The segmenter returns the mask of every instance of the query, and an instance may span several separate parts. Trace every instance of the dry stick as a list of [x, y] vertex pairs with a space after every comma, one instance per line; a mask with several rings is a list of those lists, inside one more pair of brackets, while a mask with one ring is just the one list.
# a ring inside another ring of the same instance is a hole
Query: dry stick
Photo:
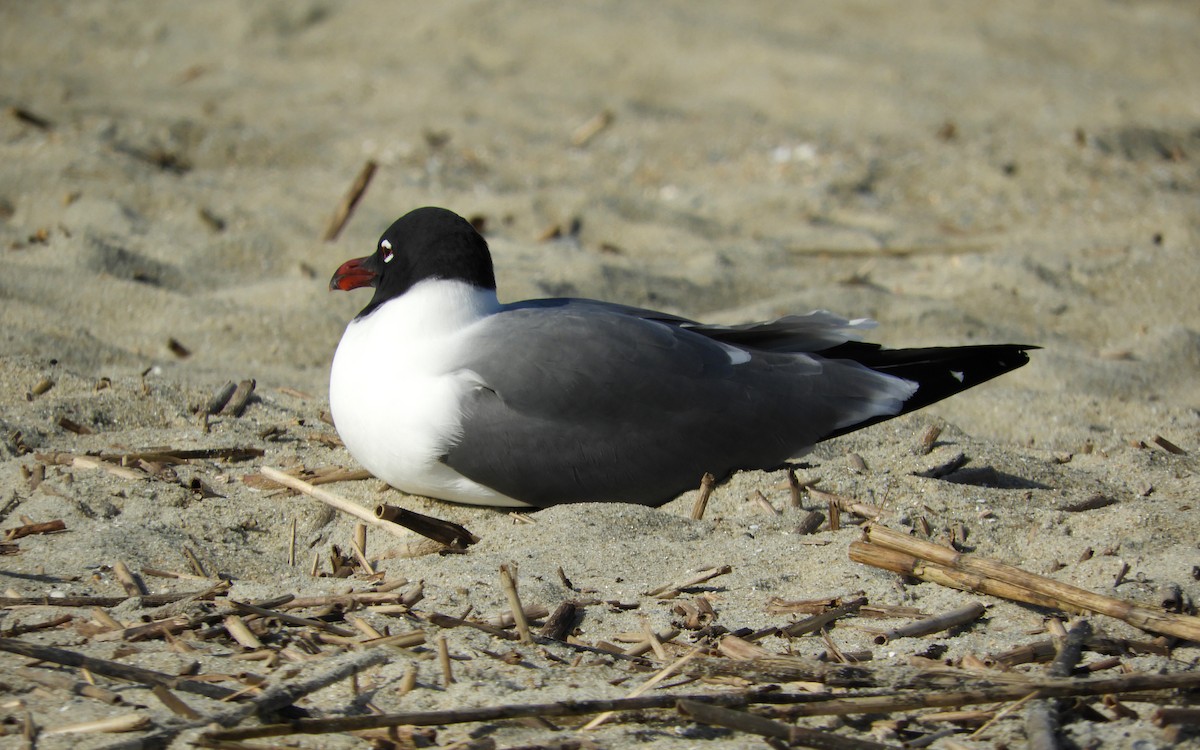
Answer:
[[459, 549], [463, 549], [479, 541], [479, 538], [464, 527], [455, 523], [395, 506], [382, 504], [375, 508], [376, 518], [400, 525], [414, 532], [441, 544]]
[[388, 660], [390, 656], [389, 648], [383, 647], [349, 654], [329, 659], [333, 664], [311, 676], [302, 676], [269, 688], [252, 700], [228, 710], [203, 717], [193, 722], [167, 727], [124, 743], [107, 746], [104, 750], [140, 750], [145, 747], [165, 747], [175, 737], [185, 731], [216, 724], [227, 727], [235, 725], [254, 715], [262, 719], [278, 713], [302, 698], [310, 694]]
[[676, 595], [683, 589], [691, 587], [707, 581], [713, 578], [730, 573], [732, 569], [731, 566], [726, 565], [700, 571], [687, 579], [663, 585], [644, 593], [648, 596], [653, 596], [657, 598], [669, 598]]
[[169, 690], [163, 686], [153, 686], [152, 691], [156, 698], [165, 706], [174, 713], [190, 720], [194, 720], [198, 719], [202, 716]]
[[1178, 723], [1193, 724], [1200, 724], [1200, 707], [1160, 707], [1153, 713], [1151, 720], [1160, 727]]
[[42, 622], [25, 624], [18, 624], [8, 628], [0, 630], [0, 637], [13, 637], [35, 631], [54, 628], [72, 621], [74, 619], [72, 615], [61, 615]]
[[355, 516], [370, 526], [382, 529], [393, 535], [403, 539], [409, 539], [405, 530], [393, 523], [379, 519], [368, 509], [326, 490], [318, 488], [307, 482], [270, 467], [263, 467], [259, 472], [270, 480], [306, 494], [348, 514]]
[[47, 735], [71, 733], [116, 733], [137, 731], [147, 728], [151, 723], [151, 719], [143, 714], [128, 714], [118, 716], [57, 727], [44, 729], [41, 734]]
[[[1026, 716], [1025, 729], [1030, 748], [1034, 750], [1054, 750], [1062, 745], [1059, 741], [1059, 715], [1061, 708], [1060, 701], [1049, 699], [1038, 699], [1030, 702]], [[1091, 635], [1091, 625], [1084, 619], [1070, 629], [1047, 673], [1051, 678], [1068, 678], [1082, 657], [1082, 650], [1085, 639]]]
[[[630, 693], [627, 697], [632, 698], [638, 697], [680, 670], [684, 666], [702, 652], [704, 646], [697, 646], [680, 658], [657, 673]], [[603, 723], [613, 714], [612, 710], [600, 714], [582, 727], [583, 731], [595, 729]]]
[[693, 507], [691, 514], [691, 520], [700, 520], [703, 518], [707, 505], [716, 483], [715, 476], [706, 472], [702, 477], [698, 496]]
[[1089, 680], [1071, 679], [1032, 680], [1023, 684], [992, 686], [977, 689], [956, 691], [909, 691], [904, 693], [864, 697], [833, 697], [828, 701], [789, 708], [788, 713], [793, 717], [827, 715], [845, 715], [865, 713], [888, 713], [923, 708], [963, 706], [1017, 700], [1035, 691], [1042, 697], [1088, 696], [1124, 692], [1139, 692], [1170, 689], [1191, 689], [1200, 685], [1200, 673], [1186, 672], [1162, 675], [1142, 673], [1111, 678]]
[[791, 507], [800, 508], [802, 505], [802, 495], [803, 487], [797, 477], [796, 472], [794, 467], [788, 467], [787, 472], [787, 479], [789, 490]]
[[553, 703], [496, 705], [473, 708], [410, 712], [338, 718], [302, 719], [286, 723], [212, 732], [205, 735], [210, 740], [240, 740], [291, 734], [319, 734], [356, 731], [406, 725], [429, 726], [483, 722], [534, 717], [575, 716], [614, 711], [672, 708], [680, 699], [726, 706], [744, 706], [754, 704], [788, 705], [791, 716], [846, 715], [861, 713], [885, 713], [929, 707], [947, 707], [984, 704], [1017, 700], [1036, 690], [1044, 696], [1077, 696], [1170, 689], [1192, 689], [1200, 686], [1200, 671], [1166, 675], [1140, 674], [1096, 680], [1049, 680], [962, 691], [910, 691], [898, 694], [891, 690], [885, 695], [849, 698], [839, 694], [790, 693], [771, 691], [712, 694], [668, 694], [616, 699], [565, 701]]
[[452, 671], [452, 664], [449, 653], [447, 640], [444, 633], [439, 633], [436, 640], [439, 661], [442, 673], [444, 687], [449, 687], [449, 685], [455, 682]]
[[571, 601], [563, 601], [545, 621], [539, 632], [540, 638], [547, 638], [560, 641], [565, 640], [573, 628], [576, 616], [581, 605]]
[[965, 606], [944, 614], [927, 618], [881, 633], [874, 638], [875, 644], [882, 645], [898, 638], [909, 637], [918, 637], [953, 628], [973, 621], [981, 616], [985, 611], [985, 606], [979, 602], [973, 602]]
[[[366, 563], [367, 540], [367, 529], [365, 524], [357, 523], [354, 528], [353, 537], [353, 545], [357, 553], [362, 559], [360, 562]], [[368, 563], [363, 565], [370, 574], [374, 572]]]
[[235, 695], [235, 691], [212, 684], [189, 680], [176, 676], [120, 663], [86, 656], [75, 652], [32, 644], [14, 639], [0, 638], [0, 650], [40, 660], [83, 669], [109, 677], [151, 686], [158, 685], [222, 701]]
[[514, 574], [515, 563], [511, 571], [509, 565], [501, 564], [500, 569], [500, 576], [501, 586], [508, 600], [514, 621], [521, 643], [526, 644], [532, 643], [528, 620], [527, 619], [519, 597]]
[[113, 705], [123, 704], [124, 700], [120, 694], [76, 679], [74, 677], [56, 672], [46, 672], [30, 668], [21, 667], [13, 671], [23, 678], [39, 684], [104, 702]]
[[236, 389], [236, 384], [232, 381], [226, 381], [213, 395], [205, 405], [203, 413], [209, 415], [214, 415], [220, 412], [229, 401]]
[[27, 524], [6, 530], [4, 534], [6, 541], [13, 541], [30, 535], [50, 533], [65, 530], [65, 522], [61, 520], [55, 520], [53, 521]]
[[209, 577], [203, 565], [195, 553], [185, 544], [182, 548], [182, 552], [193, 571], [195, 575], [205, 578]]
[[860, 597], [833, 608], [792, 624], [782, 630], [782, 634], [791, 637], [798, 637], [805, 634], [819, 631], [838, 618], [854, 613], [868, 602], [867, 597]]
[[807, 512], [795, 529], [794, 533], [802, 535], [808, 535], [816, 532], [824, 521], [826, 517], [819, 511], [814, 510]]
[[230, 600], [230, 604], [238, 609], [264, 617], [276, 618], [282, 622], [293, 625], [312, 627], [325, 631], [333, 635], [344, 637], [354, 637], [356, 633], [335, 626], [322, 620], [300, 617], [284, 613], [277, 610], [262, 607], [248, 603]]
[[240, 417], [253, 393], [257, 382], [253, 379], [247, 379], [239, 382], [229, 400], [222, 409], [221, 413], [230, 415], [234, 417]]
[[1027, 589], [977, 575], [967, 573], [924, 561], [910, 555], [863, 542], [856, 541], [849, 546], [849, 558], [854, 561], [957, 589], [982, 593], [1052, 609], [1060, 609], [1075, 614], [1086, 613], [1082, 609], [1068, 606], [1049, 596], [1035, 593]]
[[143, 595], [148, 593], [144, 584], [135, 577], [123, 561], [117, 561], [113, 566], [113, 572], [122, 587], [129, 596], [134, 597]]
[[577, 147], [583, 147], [613, 122], [614, 114], [609, 110], [605, 109], [590, 118], [574, 130], [571, 137], [571, 145]]
[[926, 559], [943, 566], [1022, 588], [1032, 592], [1078, 608], [1113, 617], [1144, 630], [1200, 642], [1200, 617], [1158, 611], [1055, 581], [1003, 563], [959, 552], [950, 548], [914, 539], [878, 525], [874, 525], [864, 530], [870, 542]]
[[769, 515], [778, 516], [782, 515], [781, 511], [775, 508], [760, 490], [755, 490], [752, 499], [761, 510]]
[[377, 168], [377, 163], [373, 160], [368, 160], [358, 174], [347, 193], [339, 204], [323, 236], [323, 240], [327, 242], [335, 240], [348, 221], [351, 214], [366, 190]]
[[900, 746], [856, 739], [818, 730], [789, 725], [743, 711], [734, 710], [696, 701], [679, 700], [676, 705], [678, 711], [684, 716], [696, 722], [725, 727], [739, 731], [782, 740], [788, 744], [816, 748], [828, 748], [832, 750], [900, 750]]
[[721, 705], [742, 706], [757, 702], [776, 703], [805, 702], [824, 697], [813, 693], [793, 694], [776, 693], [760, 700], [757, 693], [701, 693], [688, 695], [657, 695], [628, 698], [588, 700], [567, 700], [554, 703], [497, 705], [472, 708], [333, 718], [305, 719], [279, 724], [214, 731], [203, 736], [206, 740], [231, 741], [295, 734], [322, 734], [359, 731], [407, 725], [429, 726], [555, 716], [579, 716], [611, 711], [673, 708], [681, 698]]

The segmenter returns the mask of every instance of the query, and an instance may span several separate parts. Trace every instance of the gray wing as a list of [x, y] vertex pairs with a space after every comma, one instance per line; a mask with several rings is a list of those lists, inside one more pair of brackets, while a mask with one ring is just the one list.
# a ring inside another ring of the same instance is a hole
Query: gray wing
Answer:
[[461, 367], [475, 372], [485, 385], [471, 392], [465, 403], [461, 439], [445, 454], [445, 463], [466, 477], [512, 497], [540, 506], [583, 501], [621, 501], [658, 505], [697, 485], [704, 471], [722, 477], [737, 469], [775, 468], [835, 430], [873, 416], [897, 413], [915, 386], [846, 361], [827, 361], [808, 354], [745, 349], [690, 330], [683, 319], [660, 321], [596, 303], [512, 307], [484, 321]]
[[657, 311], [594, 300], [570, 298], [556, 298], [524, 301], [507, 307], [511, 310], [532, 309], [595, 313], [605, 312], [637, 317], [664, 323], [696, 332], [708, 338], [736, 345], [771, 351], [817, 352], [851, 341], [860, 341], [862, 331], [873, 329], [877, 325], [873, 320], [863, 318], [850, 320], [825, 310], [818, 310], [802, 315], [789, 315], [770, 321], [727, 326], [701, 323], [685, 318]]

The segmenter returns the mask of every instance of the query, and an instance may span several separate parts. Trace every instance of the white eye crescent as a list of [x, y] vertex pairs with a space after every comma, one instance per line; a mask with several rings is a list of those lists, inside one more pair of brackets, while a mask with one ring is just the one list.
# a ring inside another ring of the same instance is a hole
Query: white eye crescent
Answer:
[[380, 247], [382, 251], [383, 259], [384, 263], [390, 263], [394, 256], [392, 249], [392, 245], [390, 241], [385, 239], [380, 242]]

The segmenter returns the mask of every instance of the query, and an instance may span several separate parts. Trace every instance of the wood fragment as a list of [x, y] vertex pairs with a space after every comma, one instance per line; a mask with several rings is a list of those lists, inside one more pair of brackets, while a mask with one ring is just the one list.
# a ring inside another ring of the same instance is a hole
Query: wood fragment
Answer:
[[74, 456], [70, 463], [74, 468], [89, 469], [99, 469], [120, 478], [132, 480], [142, 480], [148, 478], [145, 473], [110, 463], [103, 459], [90, 456]]
[[725, 565], [699, 571], [685, 579], [676, 582], [665, 584], [644, 593], [644, 595], [659, 598], [670, 598], [679, 594], [682, 590], [693, 587], [719, 576], [729, 574], [732, 570], [731, 566]]
[[226, 616], [223, 621], [224, 627], [227, 633], [239, 644], [248, 649], [257, 650], [263, 649], [264, 645], [250, 629], [242, 618], [236, 615], [231, 614]]
[[571, 145], [578, 148], [584, 147], [594, 138], [610, 126], [614, 119], [614, 114], [606, 108], [577, 127], [573, 132], [571, 138]]
[[331, 492], [315, 487], [311, 484], [271, 467], [263, 467], [260, 472], [270, 480], [299, 491], [323, 502], [345, 513], [355, 516], [369, 525], [383, 530], [402, 539], [408, 539], [408, 534], [404, 529], [390, 522], [380, 519], [371, 511]]
[[1119, 502], [1116, 498], [1097, 493], [1090, 496], [1084, 500], [1065, 504], [1059, 507], [1059, 510], [1066, 512], [1085, 512], [1102, 508], [1117, 504]]
[[1119, 587], [1123, 582], [1130, 569], [1130, 565], [1125, 561], [1121, 561], [1117, 572], [1114, 578], [1113, 588]]
[[140, 596], [149, 593], [144, 583], [132, 573], [126, 564], [122, 561], [117, 561], [112, 568], [114, 575], [127, 594], [132, 597]]
[[675, 706], [682, 715], [699, 723], [721, 726], [743, 732], [781, 740], [788, 746], [801, 746], [842, 750], [900, 750], [901, 746], [858, 739], [834, 734], [829, 732], [786, 724], [749, 713], [700, 702], [685, 700], [679, 700]]
[[137, 731], [144, 729], [151, 724], [150, 718], [143, 714], [126, 714], [124, 715], [44, 729], [41, 734], [48, 735], [71, 733], [117, 733]]
[[561, 602], [545, 621], [539, 632], [539, 637], [562, 641], [566, 640], [574, 628], [578, 613], [581, 608], [577, 602], [569, 601]]
[[883, 645], [899, 638], [910, 637], [918, 637], [955, 628], [978, 619], [987, 610], [981, 602], [973, 602], [965, 606], [940, 615], [926, 618], [907, 625], [892, 629], [875, 636], [874, 642], [879, 645]]
[[119, 705], [125, 702], [123, 697], [118, 693], [76, 679], [71, 675], [25, 667], [15, 668], [14, 673], [29, 681], [92, 699], [101, 701], [110, 705]]
[[70, 622], [74, 619], [72, 615], [61, 615], [45, 621], [34, 623], [25, 624], [19, 623], [7, 628], [0, 630], [0, 637], [12, 638], [26, 633], [55, 628]]
[[831, 509], [831, 522], [833, 518], [833, 509], [849, 512], [861, 517], [869, 519], [877, 519], [886, 514], [882, 508], [839, 495], [822, 491], [810, 486], [807, 490], [811, 498], [818, 502], [825, 502]]
[[176, 714], [190, 720], [200, 719], [201, 715], [163, 685], [157, 685], [152, 687], [152, 692], [155, 696], [163, 705]]
[[473, 620], [468, 620], [463, 617], [455, 617], [439, 613], [429, 613], [426, 617], [430, 623], [442, 628], [448, 629], [463, 626], [468, 626], [502, 639], [509, 640], [518, 640], [520, 636], [502, 628]]
[[751, 498], [759, 508], [765, 513], [769, 515], [776, 516], [782, 515], [781, 511], [775, 508], [760, 490], [755, 490]]
[[49, 119], [37, 114], [26, 108], [18, 106], [9, 106], [6, 111], [11, 117], [23, 123], [31, 126], [40, 130], [49, 130], [53, 128], [53, 124]]
[[462, 525], [388, 504], [380, 504], [375, 509], [375, 516], [380, 520], [399, 525], [436, 542], [457, 549], [464, 549], [478, 542], [479, 538], [473, 534]]
[[[856, 542], [851, 545], [851, 559], [856, 559], [856, 545], [895, 551], [918, 558], [923, 572], [940, 567], [942, 571], [951, 570], [965, 575], [957, 577], [956, 584], [944, 583], [959, 588], [968, 587], [988, 593], [1002, 589], [1009, 593], [1007, 597], [1038, 604], [1077, 612], [1081, 610], [1113, 617], [1146, 631], [1183, 638], [1192, 641], [1200, 641], [1200, 617], [1159, 611], [1114, 598], [1098, 594], [1034, 574], [1019, 568], [916, 539], [875, 524], [864, 530], [869, 543]], [[909, 572], [915, 576], [917, 565], [913, 565]], [[943, 577], [947, 582], [955, 577]], [[1026, 598], [1014, 596], [1023, 593]], [[985, 592], [985, 586], [993, 590]]]
[[520, 640], [524, 644], [532, 643], [529, 624], [520, 600], [516, 582], [516, 566], [515, 563], [507, 565], [502, 564], [499, 570], [501, 586], [508, 600]]
[[3, 538], [7, 541], [14, 541], [24, 537], [33, 535], [55, 533], [66, 529], [65, 522], [61, 520], [53, 520], [53, 521], [33, 523], [27, 523], [20, 526], [5, 530]]
[[[522, 610], [527, 621], [531, 621], [542, 619], [546, 617], [550, 614], [549, 610], [545, 606], [538, 604], [532, 605], [523, 605]], [[505, 628], [514, 627], [516, 622], [510, 609], [491, 617], [488, 623], [496, 627]]]
[[37, 382], [30, 390], [30, 396], [35, 397], [42, 395], [49, 391], [55, 384], [53, 380], [47, 377], [44, 377]]
[[0, 638], [0, 650], [44, 661], [83, 669], [109, 677], [146, 685], [162, 685], [179, 691], [192, 693], [217, 700], [224, 700], [234, 695], [234, 691], [222, 687], [120, 663], [95, 658], [67, 650], [37, 645], [14, 639]]
[[1187, 451], [1186, 451], [1160, 435], [1157, 435], [1150, 441], [1155, 445], [1167, 452], [1174, 455], [1186, 455]]
[[222, 409], [220, 413], [236, 417], [240, 417], [244, 411], [250, 398], [253, 394], [256, 384], [255, 379], [246, 379], [239, 382], [229, 399]]
[[816, 532], [824, 521], [826, 517], [819, 511], [814, 510], [808, 512], [796, 527], [794, 533], [802, 535], [808, 535]]
[[[62, 597], [40, 596], [31, 597], [0, 597], [0, 607], [29, 606], [78, 607], [115, 607], [128, 600], [129, 596], [66, 596]], [[176, 602], [187, 598], [200, 596], [210, 598], [220, 591], [206, 591], [207, 592], [188, 592], [164, 594], [151, 594], [140, 597], [145, 606], [159, 606]], [[220, 590], [228, 587], [228, 582], [220, 582]]]
[[194, 552], [189, 546], [184, 545], [181, 549], [194, 574], [201, 577], [205, 578], [209, 577], [201, 562]]
[[444, 633], [439, 633], [436, 639], [437, 652], [442, 675], [443, 686], [447, 688], [455, 682], [452, 670], [452, 664], [449, 652], [447, 639]]
[[373, 160], [368, 160], [361, 169], [347, 192], [339, 203], [322, 236], [323, 241], [330, 242], [336, 239], [348, 221], [351, 215], [366, 191], [376, 171], [378, 164]]
[[[775, 690], [730, 693], [662, 694], [616, 699], [562, 701], [553, 703], [494, 705], [433, 711], [418, 711], [376, 715], [302, 719], [283, 724], [246, 727], [209, 732], [206, 738], [232, 741], [293, 734], [318, 734], [355, 731], [405, 725], [429, 726], [496, 721], [538, 716], [580, 716], [606, 711], [641, 710], [673, 707], [678, 700], [692, 700], [730, 707], [746, 706], [758, 703], [788, 706], [790, 716], [846, 715], [985, 704], [1017, 700], [1036, 690], [1046, 696], [1096, 695], [1195, 688], [1200, 685], [1200, 671], [1162, 675], [1141, 673], [1114, 678], [1093, 679], [1042, 680], [965, 690], [935, 690], [921, 689], [898, 693], [890, 687], [886, 694], [851, 697], [842, 694], [789, 693]], [[865, 672], [863, 667], [819, 665], [828, 670]], [[741, 665], [749, 663], [719, 659], [710, 661]]]
[[939, 424], [931, 424], [923, 433], [916, 447], [915, 452], [918, 455], [927, 455], [932, 452], [937, 440], [943, 431], [943, 427]]
[[797, 637], [819, 631], [837, 619], [855, 613], [868, 602], [867, 597], [858, 597], [833, 608], [792, 624], [782, 629], [780, 634], [790, 637]]
[[301, 617], [285, 613], [278, 610], [259, 606], [250, 603], [230, 600], [230, 604], [236, 609], [263, 617], [276, 618], [282, 622], [290, 625], [316, 628], [336, 636], [347, 637], [353, 637], [355, 633], [322, 620]]
[[716, 483], [715, 475], [706, 472], [701, 479], [699, 492], [691, 513], [691, 520], [702, 520], [710, 498]]
[[205, 405], [203, 413], [210, 415], [216, 415], [223, 409], [235, 392], [237, 385], [229, 379], [216, 390]]
[[803, 487], [797, 477], [795, 467], [788, 466], [786, 473], [791, 506], [797, 508], [802, 507], [802, 497]]
[[87, 435], [94, 434], [93, 430], [85, 425], [79, 423], [64, 415], [58, 418], [56, 424], [63, 429], [77, 435]]
[[1152, 713], [1151, 720], [1158, 726], [1163, 727], [1174, 724], [1200, 725], [1200, 707], [1160, 707]]
[[[1025, 731], [1030, 747], [1036, 750], [1054, 750], [1062, 746], [1060, 739], [1060, 714], [1063, 707], [1058, 699], [1036, 698], [1029, 701], [1026, 713]], [[1090, 624], [1084, 619], [1073, 626], [1062, 641], [1055, 658], [1047, 672], [1050, 677], [1064, 678], [1069, 676], [1081, 659], [1084, 641], [1091, 633]]]

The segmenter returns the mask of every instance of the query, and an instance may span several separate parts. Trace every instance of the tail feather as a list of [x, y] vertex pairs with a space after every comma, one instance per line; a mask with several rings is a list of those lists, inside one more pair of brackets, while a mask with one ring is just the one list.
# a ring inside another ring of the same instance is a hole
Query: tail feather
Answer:
[[1006, 344], [906, 349], [884, 349], [880, 345], [858, 342], [847, 342], [820, 352], [823, 358], [852, 360], [871, 369], [918, 383], [917, 391], [906, 401], [898, 414], [875, 417], [837, 430], [825, 437], [831, 438], [904, 414], [917, 410], [1025, 365], [1030, 360], [1026, 351], [1040, 348], [1035, 346]]

